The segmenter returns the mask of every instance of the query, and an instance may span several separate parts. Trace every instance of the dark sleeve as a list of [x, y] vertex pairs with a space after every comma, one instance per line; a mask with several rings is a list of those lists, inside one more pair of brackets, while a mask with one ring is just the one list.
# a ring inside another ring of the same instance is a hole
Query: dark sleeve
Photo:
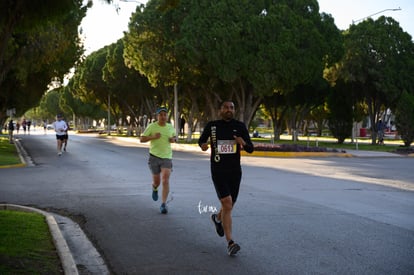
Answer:
[[207, 142], [211, 132], [211, 122], [208, 122], [206, 126], [204, 128], [202, 134], [201, 134], [199, 139], [198, 141], [198, 145], [201, 146], [202, 144]]
[[254, 151], [254, 146], [252, 142], [248, 131], [245, 125], [243, 123], [242, 127], [243, 131], [242, 132], [242, 137], [246, 144], [243, 147], [246, 152], [251, 153]]

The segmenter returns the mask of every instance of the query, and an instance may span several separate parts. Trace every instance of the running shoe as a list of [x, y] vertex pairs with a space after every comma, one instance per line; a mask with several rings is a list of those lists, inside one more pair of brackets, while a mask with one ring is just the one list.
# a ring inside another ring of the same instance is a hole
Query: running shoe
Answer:
[[215, 226], [216, 231], [219, 236], [222, 237], [224, 236], [224, 230], [221, 222], [217, 222], [216, 218], [217, 216], [217, 214], [212, 214], [211, 216], [211, 220]]
[[159, 200], [158, 199], [158, 192], [157, 188], [155, 188], [153, 187], [152, 195], [152, 199], [155, 201]]
[[167, 208], [165, 203], [162, 203], [160, 207], [160, 210], [162, 214], [167, 214], [168, 212]]
[[59, 153], [58, 151], [58, 156], [61, 156], [62, 154], [61, 150]]
[[232, 241], [230, 241], [228, 246], [227, 249], [228, 255], [231, 256], [235, 255], [240, 249], [240, 246], [236, 243]]

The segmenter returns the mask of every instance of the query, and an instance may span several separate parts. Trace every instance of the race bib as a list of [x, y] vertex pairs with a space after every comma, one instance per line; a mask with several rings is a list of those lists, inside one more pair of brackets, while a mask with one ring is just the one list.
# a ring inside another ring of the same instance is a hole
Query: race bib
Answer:
[[235, 154], [237, 149], [235, 140], [219, 140], [217, 141], [218, 153], [221, 154]]

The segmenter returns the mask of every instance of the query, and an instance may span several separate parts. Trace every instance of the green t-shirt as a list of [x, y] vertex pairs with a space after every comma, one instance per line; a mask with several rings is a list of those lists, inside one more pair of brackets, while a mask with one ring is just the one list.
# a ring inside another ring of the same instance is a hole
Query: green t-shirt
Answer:
[[171, 144], [168, 138], [176, 136], [175, 130], [173, 126], [169, 123], [164, 126], [160, 126], [157, 121], [153, 123], [149, 124], [142, 135], [145, 136], [149, 136], [153, 135], [157, 133], [161, 133], [161, 137], [158, 139], [154, 139], [150, 141], [150, 151], [149, 149], [150, 154], [154, 155], [160, 158], [172, 159], [172, 151]]

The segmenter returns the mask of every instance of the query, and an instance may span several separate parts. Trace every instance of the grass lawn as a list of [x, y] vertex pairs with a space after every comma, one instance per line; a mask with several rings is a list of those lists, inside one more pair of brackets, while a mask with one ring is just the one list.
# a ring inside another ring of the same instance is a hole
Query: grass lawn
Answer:
[[0, 166], [5, 165], [9, 165], [20, 164], [21, 162], [19, 156], [18, 156], [16, 148], [14, 144], [10, 144], [7, 136], [0, 136]]
[[42, 214], [7, 210], [0, 210], [0, 274], [4, 275], [21, 274], [63, 274], [61, 263], [53, 242], [45, 217]]

